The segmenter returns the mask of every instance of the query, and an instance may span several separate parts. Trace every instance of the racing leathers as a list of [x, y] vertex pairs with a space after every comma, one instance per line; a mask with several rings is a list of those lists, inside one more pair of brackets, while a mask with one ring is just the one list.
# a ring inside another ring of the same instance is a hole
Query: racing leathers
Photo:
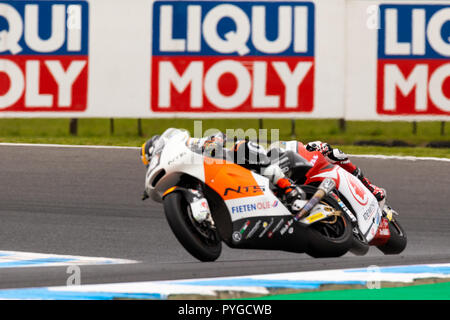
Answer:
[[363, 174], [360, 168], [357, 167], [351, 162], [346, 154], [340, 150], [336, 148], [332, 148], [328, 143], [324, 143], [320, 141], [316, 141], [310, 142], [305, 146], [308, 151], [317, 151], [321, 152], [330, 163], [338, 165], [355, 176], [363, 183], [366, 188], [372, 192], [372, 193], [380, 203], [384, 202], [386, 195], [386, 191], [383, 189], [376, 186], [369, 181]]

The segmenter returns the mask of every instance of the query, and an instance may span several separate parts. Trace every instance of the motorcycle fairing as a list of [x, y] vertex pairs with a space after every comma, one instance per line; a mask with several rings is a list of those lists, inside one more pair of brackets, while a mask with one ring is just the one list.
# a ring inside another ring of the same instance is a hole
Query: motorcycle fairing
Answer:
[[260, 185], [255, 179], [251, 171], [241, 166], [222, 159], [216, 159], [205, 157], [204, 162], [204, 182], [215, 191], [226, 201], [232, 199], [238, 199], [248, 197], [255, 197], [263, 195], [265, 186]]
[[330, 178], [334, 180], [336, 184], [336, 188], [348, 201], [356, 214], [358, 221], [359, 227], [369, 243], [374, 238], [376, 234], [382, 217], [382, 213], [377, 201], [373, 194], [363, 185], [361, 181], [341, 167], [329, 163], [321, 153], [317, 151], [309, 152], [301, 142], [293, 141], [289, 141], [284, 143], [283, 147], [287, 150], [295, 151], [315, 166], [306, 174], [307, 179], [305, 185], [317, 181], [322, 181], [326, 178]]
[[306, 229], [307, 227], [297, 223], [291, 224], [288, 222], [293, 218], [286, 216], [259, 216], [257, 217], [250, 217], [233, 222], [233, 231], [229, 241], [227, 243], [231, 248], [252, 249], [275, 250], [281, 250], [291, 252], [301, 253], [305, 252], [307, 240]]
[[339, 184], [336, 188], [348, 201], [356, 214], [358, 221], [359, 228], [366, 238], [368, 242], [375, 236], [379, 225], [382, 214], [378, 204], [378, 202], [371, 192], [355, 177], [342, 168], [335, 166], [335, 170], [329, 170], [318, 174], [312, 177], [314, 178], [321, 179], [330, 178], [338, 180]]

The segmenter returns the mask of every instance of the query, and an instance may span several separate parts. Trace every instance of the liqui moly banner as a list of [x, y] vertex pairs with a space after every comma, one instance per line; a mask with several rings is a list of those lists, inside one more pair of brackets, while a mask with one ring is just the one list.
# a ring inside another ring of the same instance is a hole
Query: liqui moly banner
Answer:
[[23, 112], [50, 113], [83, 112], [87, 106], [88, 74], [88, 17], [89, 13], [87, 1], [0, 1], [0, 117], [3, 112], [16, 113], [19, 117]]
[[348, 23], [346, 32], [347, 36], [346, 93], [346, 109], [345, 118], [364, 120], [448, 120], [450, 116], [450, 1], [369, 1], [349, 0], [347, 8], [347, 16], [353, 19]]
[[345, 116], [346, 41], [346, 0], [234, 1], [73, 0], [0, 0], [0, 117], [99, 117], [144, 118], [167, 117], [206, 117], [341, 118]]
[[377, 113], [389, 115], [450, 115], [450, 2], [446, 5], [408, 4], [380, 4], [380, 27], [378, 31], [377, 100]]
[[311, 112], [314, 107], [315, 55], [315, 6], [313, 2], [221, 1], [156, 1], [153, 6], [152, 43], [152, 67], [151, 108], [153, 112], [212, 113], [262, 113]]

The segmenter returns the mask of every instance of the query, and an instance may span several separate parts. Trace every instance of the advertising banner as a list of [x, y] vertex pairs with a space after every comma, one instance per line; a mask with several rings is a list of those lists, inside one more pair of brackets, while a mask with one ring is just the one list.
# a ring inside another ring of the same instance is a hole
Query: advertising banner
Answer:
[[260, 2], [256, 1], [238, 2], [193, 1], [157, 1], [153, 8], [152, 76], [152, 110], [156, 112], [259, 112], [311, 112], [314, 106], [314, 16], [314, 4], [310, 2]]
[[450, 5], [402, 5], [383, 4], [379, 6], [380, 14], [380, 27], [378, 34], [377, 99], [377, 113], [389, 115], [450, 115]]
[[105, 0], [67, 1], [40, 0], [32, 1], [0, 1], [0, 117], [111, 117], [134, 118], [179, 117], [203, 118], [208, 117], [239, 117], [340, 118], [344, 116], [345, 40], [345, 1], [198, 1]]
[[66, 0], [0, 0], [0, 117], [9, 117], [192, 118], [342, 118], [350, 120], [446, 120], [450, 118], [450, 0], [373, 0], [246, 1], [172, 0]]
[[87, 109], [88, 79], [88, 39], [89, 35], [88, 24], [89, 7], [87, 2], [83, 1], [0, 1], [0, 112], [16, 112], [18, 117], [23, 112], [42, 113], [82, 112]]
[[348, 59], [346, 75], [346, 119], [377, 120], [444, 120], [450, 118], [450, 1], [376, 1], [369, 3], [365, 1], [349, 1], [347, 14], [354, 18], [347, 25], [347, 49]]

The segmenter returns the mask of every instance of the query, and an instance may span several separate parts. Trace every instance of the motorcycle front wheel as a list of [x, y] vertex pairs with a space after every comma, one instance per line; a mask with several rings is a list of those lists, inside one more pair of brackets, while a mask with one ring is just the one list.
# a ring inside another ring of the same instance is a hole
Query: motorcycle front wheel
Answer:
[[222, 249], [222, 243], [219, 234], [215, 229], [209, 228], [199, 223], [193, 219], [189, 204], [181, 192], [172, 192], [165, 197], [163, 202], [164, 206], [165, 215], [171, 229], [182, 246], [193, 256], [199, 260], [205, 262], [210, 261], [214, 261], [220, 256]]
[[397, 219], [393, 218], [389, 223], [390, 239], [384, 244], [376, 247], [386, 255], [396, 254], [400, 254], [406, 247], [407, 243], [407, 238], [406, 234], [404, 230], [400, 224]]

